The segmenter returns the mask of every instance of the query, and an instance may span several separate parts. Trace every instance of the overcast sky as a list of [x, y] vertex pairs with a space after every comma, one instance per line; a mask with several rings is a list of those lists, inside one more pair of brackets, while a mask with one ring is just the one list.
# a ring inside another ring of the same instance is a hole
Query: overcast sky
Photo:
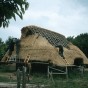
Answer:
[[27, 0], [30, 4], [29, 8], [25, 13], [23, 17], [23, 20], [21, 20], [18, 16], [15, 22], [12, 18], [10, 21], [10, 23], [9, 27], [4, 29], [5, 28], [0, 28], [0, 39], [1, 37], [4, 42], [9, 36], [10, 36], [18, 38], [20, 38], [21, 34], [21, 31], [19, 31], [23, 28], [22, 27], [30, 25], [34, 25], [49, 29], [50, 30], [57, 32], [65, 36], [65, 37], [72, 36], [76, 36], [82, 33], [88, 33], [88, 0]]

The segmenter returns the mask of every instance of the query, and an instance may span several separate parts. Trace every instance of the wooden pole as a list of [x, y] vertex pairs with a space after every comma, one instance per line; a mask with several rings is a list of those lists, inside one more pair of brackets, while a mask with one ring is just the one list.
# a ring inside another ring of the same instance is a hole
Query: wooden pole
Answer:
[[67, 59], [64, 59], [66, 63], [66, 77], [68, 80], [68, 69], [67, 64], [68, 64], [66, 60]]
[[26, 88], [26, 67], [23, 66], [22, 77], [22, 88]]
[[21, 78], [21, 73], [19, 68], [17, 71], [17, 88], [20, 88]]
[[68, 80], [68, 69], [66, 65], [66, 77]]
[[82, 66], [80, 66], [81, 75], [83, 76], [84, 72], [84, 67]]
[[47, 69], [47, 75], [49, 79], [49, 65]]

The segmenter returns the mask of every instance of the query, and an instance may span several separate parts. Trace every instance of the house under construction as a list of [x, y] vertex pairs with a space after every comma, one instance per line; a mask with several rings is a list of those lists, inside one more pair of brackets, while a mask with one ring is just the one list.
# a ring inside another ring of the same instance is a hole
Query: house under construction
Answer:
[[[66, 38], [62, 35], [58, 33], [39, 27], [35, 26], [25, 26], [27, 27], [23, 27], [21, 31], [21, 37], [19, 41], [18, 39], [14, 45], [14, 49], [11, 53], [10, 55], [8, 50], [7, 52], [3, 58], [2, 57], [2, 61], [10, 61], [12, 60], [22, 62], [28, 63], [31, 62], [43, 62], [47, 63], [46, 62], [50, 63], [54, 66], [63, 66], [61, 67], [69, 66], [80, 65], [84, 64], [88, 64], [88, 60], [86, 56], [84, 54], [78, 47], [74, 45], [70, 42], [68, 42]], [[62, 45], [64, 51], [63, 55], [64, 54], [65, 59], [63, 59], [63, 57], [57, 52], [59, 52], [59, 48], [55, 46], [59, 46], [57, 45]]]

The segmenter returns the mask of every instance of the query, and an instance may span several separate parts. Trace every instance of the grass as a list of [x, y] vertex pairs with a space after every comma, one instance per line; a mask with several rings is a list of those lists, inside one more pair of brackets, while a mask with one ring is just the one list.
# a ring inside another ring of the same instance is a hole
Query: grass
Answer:
[[79, 73], [69, 73], [69, 77], [67, 80], [66, 77], [63, 75], [58, 75], [60, 76], [56, 75], [56, 77], [54, 74], [53, 78], [53, 82], [51, 78], [47, 78], [47, 76], [43, 74], [35, 74], [31, 76], [31, 82], [43, 84], [48, 85], [50, 86], [47, 88], [88, 88], [88, 72], [86, 72], [82, 75]]
[[0, 82], [12, 82], [10, 81], [15, 82], [16, 80], [16, 76], [15, 79], [11, 76], [14, 75], [14, 73], [17, 73], [12, 70], [9, 70], [9, 67], [5, 65], [1, 65], [3, 66], [0, 66]]
[[11, 75], [15, 73], [8, 73], [0, 72], [0, 82], [16, 82], [16, 76], [13, 76]]
[[[88, 88], [88, 71], [85, 71], [83, 75], [80, 74], [80, 72], [75, 71], [71, 72], [73, 71], [69, 72], [69, 76], [68, 74], [69, 78], [67, 80], [65, 75], [53, 75], [53, 81], [51, 77], [49, 79], [46, 74], [39, 73], [35, 73], [31, 75], [30, 76], [30, 81], [27, 81], [27, 83], [35, 84], [39, 84], [43, 85], [44, 84], [49, 86], [44, 88]], [[9, 81], [14, 82], [15, 81], [16, 83], [16, 76], [15, 74], [15, 79], [9, 80], [11, 79], [7, 76], [6, 75], [8, 74], [7, 69], [5, 73], [5, 68], [3, 72], [1, 68], [0, 73], [0, 82], [11, 82]], [[9, 74], [14, 74], [14, 72], [9, 72]]]
[[10, 79], [7, 77], [0, 76], [0, 82], [8, 82]]

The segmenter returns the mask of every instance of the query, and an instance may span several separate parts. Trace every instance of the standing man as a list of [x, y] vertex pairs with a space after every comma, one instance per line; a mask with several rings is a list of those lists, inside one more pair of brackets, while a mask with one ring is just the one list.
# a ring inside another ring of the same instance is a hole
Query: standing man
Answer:
[[11, 56], [12, 52], [13, 50], [14, 52], [14, 44], [13, 39], [11, 39], [9, 45], [8, 50], [9, 48], [9, 56]]
[[62, 45], [57, 45], [59, 46], [55, 46], [59, 48], [59, 55], [64, 58], [62, 59], [66, 59], [65, 58], [63, 54], [64, 50]]

